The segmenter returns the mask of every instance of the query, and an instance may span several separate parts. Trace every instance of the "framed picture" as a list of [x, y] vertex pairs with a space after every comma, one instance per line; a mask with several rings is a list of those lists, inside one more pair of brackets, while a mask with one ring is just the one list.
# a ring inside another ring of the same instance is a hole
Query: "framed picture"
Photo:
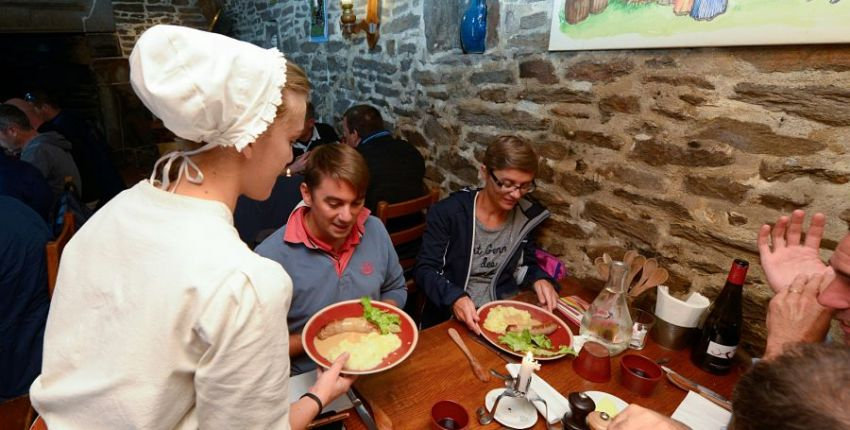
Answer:
[[553, 0], [553, 7], [549, 50], [584, 50], [749, 45], [850, 43], [850, 0]]
[[328, 19], [326, 4], [326, 0], [308, 0], [310, 7], [310, 33], [309, 37], [311, 42], [315, 42], [320, 43], [328, 41]]

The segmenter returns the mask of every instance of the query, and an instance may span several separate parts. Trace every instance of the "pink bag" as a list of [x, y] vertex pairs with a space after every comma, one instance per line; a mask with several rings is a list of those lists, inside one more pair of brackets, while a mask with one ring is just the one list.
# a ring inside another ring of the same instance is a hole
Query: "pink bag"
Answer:
[[565, 264], [562, 261], [552, 254], [539, 248], [535, 250], [535, 256], [537, 260], [538, 266], [542, 269], [554, 279], [559, 281], [565, 278], [568, 274]]

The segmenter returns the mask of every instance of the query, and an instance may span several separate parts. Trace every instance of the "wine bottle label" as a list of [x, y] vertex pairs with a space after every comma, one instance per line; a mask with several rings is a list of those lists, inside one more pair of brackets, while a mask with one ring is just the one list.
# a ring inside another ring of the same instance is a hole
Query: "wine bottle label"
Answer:
[[718, 358], [727, 359], [732, 359], [737, 349], [737, 345], [733, 346], [729, 346], [716, 343], [710, 340], [707, 349], [707, 354]]

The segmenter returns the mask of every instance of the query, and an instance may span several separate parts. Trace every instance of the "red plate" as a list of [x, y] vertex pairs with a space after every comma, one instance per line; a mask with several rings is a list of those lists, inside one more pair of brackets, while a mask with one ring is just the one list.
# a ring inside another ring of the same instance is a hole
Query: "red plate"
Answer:
[[[568, 326], [559, 318], [553, 314], [543, 309], [531, 304], [517, 301], [505, 300], [489, 302], [478, 309], [479, 322], [479, 326], [485, 339], [500, 349], [510, 354], [520, 357], [524, 357], [525, 353], [517, 352], [498, 341], [501, 334], [490, 331], [484, 328], [484, 323], [490, 311], [497, 306], [506, 306], [523, 310], [528, 311], [533, 319], [545, 323], [555, 322], [558, 326], [557, 330], [548, 336], [551, 340], [555, 351], [562, 346], [572, 346], [572, 334]], [[561, 354], [549, 356], [540, 356], [535, 354], [534, 358], [537, 360], [552, 360], [560, 358], [567, 354]]]
[[[359, 317], [363, 315], [363, 307], [359, 299], [355, 299], [334, 304], [324, 308], [311, 317], [306, 324], [302, 332], [302, 344], [309, 357], [321, 367], [330, 368], [332, 363], [318, 353], [314, 343], [315, 338], [322, 327], [333, 321], [349, 317]], [[382, 302], [372, 300], [371, 303], [373, 307], [399, 315], [401, 324], [401, 332], [397, 333], [401, 340], [401, 346], [383, 359], [382, 363], [375, 368], [359, 371], [345, 370], [341, 373], [360, 375], [376, 373], [392, 368], [407, 358], [413, 351], [418, 341], [418, 331], [411, 317], [395, 306]]]

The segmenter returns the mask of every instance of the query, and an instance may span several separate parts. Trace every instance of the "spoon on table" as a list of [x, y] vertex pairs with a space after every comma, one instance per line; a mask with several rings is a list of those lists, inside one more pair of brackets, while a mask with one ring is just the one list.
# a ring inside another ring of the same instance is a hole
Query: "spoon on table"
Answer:
[[473, 371], [477, 378], [483, 382], [488, 382], [490, 379], [490, 374], [484, 370], [478, 361], [472, 354], [467, 347], [457, 331], [453, 328], [448, 328], [448, 334], [466, 356], [469, 361]]

